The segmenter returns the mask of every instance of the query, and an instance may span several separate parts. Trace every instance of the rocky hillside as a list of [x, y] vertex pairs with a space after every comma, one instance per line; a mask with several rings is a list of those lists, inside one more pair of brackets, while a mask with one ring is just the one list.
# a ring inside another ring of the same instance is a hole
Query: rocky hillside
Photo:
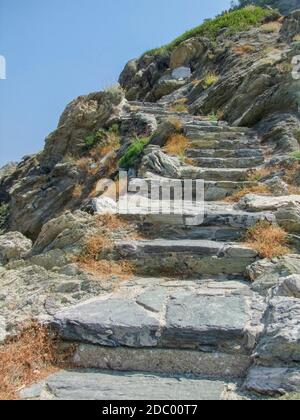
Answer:
[[[77, 98], [69, 104], [60, 119], [57, 129], [47, 137], [43, 151], [0, 170], [0, 343], [16, 334], [25, 323], [33, 319], [52, 328], [67, 347], [71, 342], [72, 363], [84, 370], [54, 374], [37, 386], [22, 391], [23, 399], [106, 399], [144, 399], [146, 394], [150, 399], [252, 399], [300, 392], [300, 175], [300, 82], [295, 59], [300, 53], [300, 11], [283, 16], [273, 9], [250, 6], [232, 10], [184, 34], [170, 44], [148, 52], [127, 64], [120, 77], [120, 86]], [[185, 180], [193, 180], [190, 200], [183, 209], [176, 193], [170, 194], [172, 211], [165, 211], [171, 203], [151, 197], [152, 212], [148, 209], [149, 185], [163, 190], [182, 185]], [[126, 190], [135, 201], [130, 214], [119, 215], [114, 193]], [[205, 204], [197, 195], [196, 184], [203, 179]], [[118, 178], [119, 168], [128, 171], [129, 186]]]

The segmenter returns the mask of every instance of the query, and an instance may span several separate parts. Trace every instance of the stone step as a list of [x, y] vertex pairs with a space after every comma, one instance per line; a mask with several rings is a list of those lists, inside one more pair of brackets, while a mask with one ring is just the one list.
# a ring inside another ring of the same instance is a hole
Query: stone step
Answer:
[[[228, 393], [229, 383], [221, 379], [216, 379], [194, 378], [190, 376], [166, 376], [142, 373], [123, 372], [109, 371], [105, 372], [97, 370], [74, 370], [70, 371], [62, 371], [51, 375], [42, 383], [27, 388], [20, 393], [23, 400], [63, 400], [112, 401], [132, 401], [136, 400], [143, 401], [211, 401], [228, 399], [227, 395]], [[140, 413], [124, 407], [106, 414], [132, 417]], [[184, 413], [188, 415], [193, 415], [193, 407], [189, 406], [188, 411]], [[116, 405], [110, 408], [116, 410]], [[108, 411], [110, 405], [107, 403]], [[232, 381], [229, 386], [232, 388]]]
[[136, 272], [141, 275], [163, 275], [163, 273], [170, 275], [197, 277], [206, 276], [230, 276], [233, 278], [244, 276], [246, 271], [246, 267], [255, 262], [258, 256], [257, 252], [241, 244], [202, 240], [177, 240], [156, 239], [148, 241], [146, 240], [136, 241], [120, 241], [115, 244], [115, 249], [119, 256], [131, 261]]
[[184, 131], [188, 137], [193, 137], [193, 138], [203, 134], [204, 133], [231, 133], [242, 136], [247, 134], [248, 136], [251, 132], [252, 133], [249, 129], [238, 127], [232, 127], [225, 125], [220, 124], [216, 125], [211, 125], [209, 124], [201, 126], [197, 125], [185, 125], [184, 127]]
[[267, 220], [276, 224], [276, 220], [275, 215], [269, 212], [259, 213], [248, 213], [244, 211], [236, 210], [231, 205], [225, 204], [220, 204], [206, 203], [205, 208], [200, 209], [196, 203], [191, 203], [173, 202], [171, 210], [168, 202], [165, 207], [163, 202], [151, 203], [151, 210], [149, 207], [150, 203], [141, 199], [140, 203], [140, 209], [135, 209], [137, 214], [125, 216], [139, 222], [141, 231], [154, 238], [158, 236], [165, 239], [199, 239], [223, 241], [232, 241], [240, 239], [245, 235], [246, 230], [262, 220]]
[[201, 167], [212, 168], [252, 168], [256, 166], [262, 165], [264, 162], [264, 157], [262, 156], [260, 157], [250, 157], [230, 158], [226, 158], [204, 157], [192, 158], [192, 163]]
[[235, 182], [248, 181], [249, 177], [251, 171], [246, 168], [239, 168], [235, 169], [227, 168], [212, 168], [188, 166], [182, 168], [181, 175], [182, 179], [202, 179], [206, 181], [228, 181]]
[[194, 149], [186, 149], [186, 156], [190, 158], [256, 158], [263, 157], [263, 153], [261, 149], [257, 148], [258, 149], [251, 149], [247, 148], [243, 149], [205, 149], [198, 148]]
[[[134, 277], [121, 286], [116, 292], [92, 299], [55, 314], [53, 320], [53, 325], [62, 339], [72, 342], [115, 349], [146, 350], [142, 353], [126, 352], [131, 357], [119, 361], [119, 369], [139, 370], [138, 358], [144, 356], [144, 369], [148, 371], [176, 373], [189, 371], [199, 374], [205, 372], [211, 376], [215, 376], [213, 362], [225, 371], [225, 360], [229, 362], [227, 375], [239, 376], [243, 374], [262, 328], [262, 319], [265, 307], [263, 298], [251, 291], [249, 285], [242, 281], [218, 281], [214, 280], [200, 281], [180, 281]], [[103, 365], [96, 355], [88, 359], [85, 352], [95, 348], [78, 347], [74, 360], [82, 365], [90, 360], [90, 368], [94, 363], [102, 368], [106, 367], [102, 358]], [[162, 349], [187, 350], [197, 364], [192, 368], [188, 359], [185, 367], [179, 368], [183, 356], [175, 352], [161, 352]], [[162, 359], [162, 364], [155, 369], [154, 360]], [[237, 364], [228, 356], [235, 355]], [[111, 353], [110, 358], [118, 356], [116, 351], [115, 356]], [[206, 366], [201, 364], [201, 360], [206, 362]], [[115, 359], [114, 368], [118, 367]], [[219, 355], [220, 361], [216, 360]]]
[[239, 136], [228, 134], [220, 135], [218, 134], [213, 136], [209, 135], [210, 136], [203, 136], [202, 138], [198, 137], [193, 138], [189, 137], [190, 141], [189, 149], [213, 149], [215, 150], [220, 149], [233, 150], [246, 149], [244, 148], [251, 149], [256, 149], [260, 147], [259, 142], [255, 139], [251, 139], [247, 137], [242, 138]]
[[[221, 200], [244, 188], [249, 188], [257, 185], [256, 182], [243, 181], [239, 182], [225, 181], [204, 181], [204, 195], [205, 201], [216, 201]], [[154, 189], [155, 188], [159, 187], [162, 188], [170, 188], [170, 186], [174, 185], [174, 180], [168, 178], [159, 177], [155, 178], [146, 178], [143, 180], [147, 182], [149, 191], [152, 185]], [[139, 191], [140, 179], [132, 179], [129, 184], [130, 191]], [[192, 190], [193, 197], [195, 200], [196, 192], [196, 185], [197, 184], [193, 183]], [[184, 188], [184, 184], [182, 180], [181, 188]], [[176, 180], [177, 183], [181, 180]], [[172, 200], [172, 194], [171, 197]]]

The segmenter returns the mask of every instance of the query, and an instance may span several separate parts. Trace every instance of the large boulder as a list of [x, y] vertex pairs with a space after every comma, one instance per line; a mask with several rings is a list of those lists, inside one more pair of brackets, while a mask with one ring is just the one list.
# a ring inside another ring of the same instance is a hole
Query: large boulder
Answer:
[[175, 69], [179, 67], [186, 66], [190, 65], [193, 61], [197, 59], [205, 52], [207, 48], [205, 44], [198, 38], [192, 38], [183, 42], [177, 47], [172, 52], [170, 59], [170, 65], [171, 69]]
[[4, 264], [12, 260], [19, 259], [23, 257], [28, 254], [32, 247], [32, 241], [24, 236], [19, 232], [10, 232], [0, 236], [0, 263]]
[[159, 147], [151, 146], [146, 149], [144, 157], [141, 164], [139, 172], [140, 176], [144, 176], [147, 172], [151, 172], [157, 175], [164, 177], [168, 177], [177, 179], [180, 178], [180, 173], [181, 164], [178, 158], [172, 157], [166, 154]]

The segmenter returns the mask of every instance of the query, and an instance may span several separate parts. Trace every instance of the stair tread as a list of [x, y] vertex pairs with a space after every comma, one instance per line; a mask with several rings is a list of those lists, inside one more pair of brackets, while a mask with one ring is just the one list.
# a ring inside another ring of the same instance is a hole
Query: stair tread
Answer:
[[[225, 393], [226, 393], [229, 381], [222, 379], [215, 379], [197, 378], [190, 376], [160, 375], [154, 374], [111, 371], [87, 370], [73, 370], [71, 371], [63, 371], [50, 375], [43, 383], [29, 387], [21, 392], [22, 399], [65, 400], [87, 400], [100, 401], [121, 400], [128, 401], [132, 400], [167, 401], [196, 401], [201, 400], [206, 401], [222, 400]], [[190, 407], [189, 414], [194, 413]], [[235, 383], [234, 380], [229, 383]]]
[[212, 280], [202, 281], [162, 281], [156, 284], [154, 279], [145, 278], [141, 281], [132, 279], [125, 284], [116, 292], [79, 304], [54, 315], [53, 326], [57, 328], [63, 339], [114, 348], [119, 347], [142, 349], [150, 348], [183, 349], [206, 351], [220, 351], [224, 353], [249, 355], [249, 351], [244, 340], [255, 316], [249, 309], [256, 301], [257, 297], [246, 283], [241, 281], [230, 281], [217, 282]]

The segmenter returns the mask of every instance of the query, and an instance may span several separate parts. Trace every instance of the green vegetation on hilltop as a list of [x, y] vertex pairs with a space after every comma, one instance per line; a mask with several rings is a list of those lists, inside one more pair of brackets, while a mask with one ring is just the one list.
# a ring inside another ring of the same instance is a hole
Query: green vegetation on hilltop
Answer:
[[193, 37], [200, 36], [204, 36], [213, 39], [216, 37], [221, 30], [226, 28], [229, 35], [235, 34], [240, 31], [244, 31], [254, 26], [258, 26], [265, 17], [269, 16], [273, 12], [269, 9], [265, 9], [261, 7], [253, 6], [249, 6], [244, 8], [230, 11], [222, 14], [213, 19], [205, 20], [203, 24], [186, 32], [167, 45], [161, 47], [147, 52], [144, 54], [154, 55], [163, 53], [163, 52], [172, 50], [181, 43]]

